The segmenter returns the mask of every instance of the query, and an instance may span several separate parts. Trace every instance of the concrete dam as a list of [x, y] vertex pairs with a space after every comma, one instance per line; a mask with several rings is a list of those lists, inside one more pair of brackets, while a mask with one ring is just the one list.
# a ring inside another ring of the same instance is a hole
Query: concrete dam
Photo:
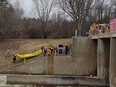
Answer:
[[[3, 68], [0, 69], [0, 73], [4, 75], [0, 77], [6, 79], [3, 81], [4, 83], [9, 85], [9, 87], [45, 87], [43, 86], [54, 87], [116, 87], [116, 68], [115, 70], [116, 62], [115, 64], [116, 59], [115, 54], [116, 56], [116, 34], [101, 34], [103, 35], [98, 35], [90, 37], [73, 37], [71, 40], [71, 55], [63, 56], [57, 55], [59, 56], [46, 56], [42, 58], [41, 58], [26, 60], [25, 63], [11, 67]], [[8, 86], [0, 86], [1, 87], [8, 87]]]

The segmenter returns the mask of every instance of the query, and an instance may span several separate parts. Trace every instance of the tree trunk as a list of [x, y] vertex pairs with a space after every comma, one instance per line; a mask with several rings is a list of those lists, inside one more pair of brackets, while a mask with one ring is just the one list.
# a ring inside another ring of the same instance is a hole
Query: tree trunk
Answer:
[[77, 25], [78, 35], [79, 36], [81, 36], [82, 32], [82, 23], [81, 19], [78, 19]]
[[47, 22], [43, 21], [42, 20], [41, 25], [42, 37], [42, 39], [46, 39], [47, 38], [46, 35], [46, 23]]

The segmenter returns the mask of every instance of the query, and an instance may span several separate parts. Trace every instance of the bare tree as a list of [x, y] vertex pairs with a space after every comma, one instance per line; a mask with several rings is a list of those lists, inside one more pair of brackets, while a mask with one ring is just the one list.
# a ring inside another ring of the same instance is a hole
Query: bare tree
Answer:
[[52, 11], [56, 1], [54, 0], [33, 0], [35, 3], [38, 15], [39, 19], [46, 21], [48, 21], [50, 17], [50, 15]]
[[0, 38], [3, 39], [15, 38], [19, 37], [19, 32], [18, 28], [19, 30], [19, 26], [20, 24], [18, 19], [17, 21], [17, 18], [15, 14], [15, 12], [11, 5], [6, 1], [8, 0], [4, 0], [0, 2]]
[[[21, 18], [24, 13], [25, 12], [21, 9], [20, 8], [21, 6], [19, 1], [17, 0], [16, 0], [12, 6], [15, 11], [16, 16], [15, 14], [15, 16], [18, 18]], [[9, 2], [10, 4], [10, 0], [8, 0]]]
[[62, 10], [68, 14], [76, 23], [79, 35], [81, 35], [82, 25], [84, 21], [88, 15], [91, 8], [93, 4], [93, 1], [95, 0], [59, 0], [59, 4]]
[[111, 0], [111, 5], [112, 7], [111, 12], [111, 16], [112, 18], [116, 18], [116, 0]]
[[6, 4], [7, 6], [7, 1], [5, 0], [0, 0], [0, 40], [4, 39], [4, 34], [3, 36], [4, 32], [3, 29], [5, 29], [5, 23], [4, 25], [5, 21], [6, 20], [4, 20], [6, 16], [6, 11], [7, 9]]
[[56, 1], [54, 0], [33, 0], [35, 3], [38, 15], [39, 19], [42, 21], [41, 24], [42, 22], [41, 26], [42, 34], [42, 38], [47, 38], [46, 35], [46, 26], [49, 19], [54, 6], [55, 6]]

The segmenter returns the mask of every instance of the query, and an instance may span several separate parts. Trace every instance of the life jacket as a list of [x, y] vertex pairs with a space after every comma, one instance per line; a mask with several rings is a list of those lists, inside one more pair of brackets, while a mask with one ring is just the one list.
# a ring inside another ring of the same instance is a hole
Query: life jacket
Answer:
[[50, 48], [48, 48], [47, 51], [47, 55], [51, 55], [52, 52]]

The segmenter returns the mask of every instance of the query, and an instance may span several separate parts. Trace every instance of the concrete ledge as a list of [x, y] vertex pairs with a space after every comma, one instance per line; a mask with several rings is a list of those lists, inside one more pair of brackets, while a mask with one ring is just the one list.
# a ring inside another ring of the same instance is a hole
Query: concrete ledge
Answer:
[[91, 38], [93, 39], [106, 38], [116, 37], [116, 33], [115, 32], [113, 33], [103, 33], [96, 35], [92, 35]]
[[104, 80], [99, 79], [95, 77], [94, 78], [92, 77], [84, 77], [70, 76], [64, 76], [50, 75], [8, 75], [7, 78], [7, 83], [10, 84], [27, 84], [40, 85], [44, 86], [45, 85], [57, 85], [61, 86], [62, 84], [62, 86], [69, 85], [67, 86], [71, 85], [69, 86], [84, 85], [88, 85], [93, 86], [91, 85], [98, 86], [102, 86], [106, 87], [107, 85], [106, 86], [106, 81]]

